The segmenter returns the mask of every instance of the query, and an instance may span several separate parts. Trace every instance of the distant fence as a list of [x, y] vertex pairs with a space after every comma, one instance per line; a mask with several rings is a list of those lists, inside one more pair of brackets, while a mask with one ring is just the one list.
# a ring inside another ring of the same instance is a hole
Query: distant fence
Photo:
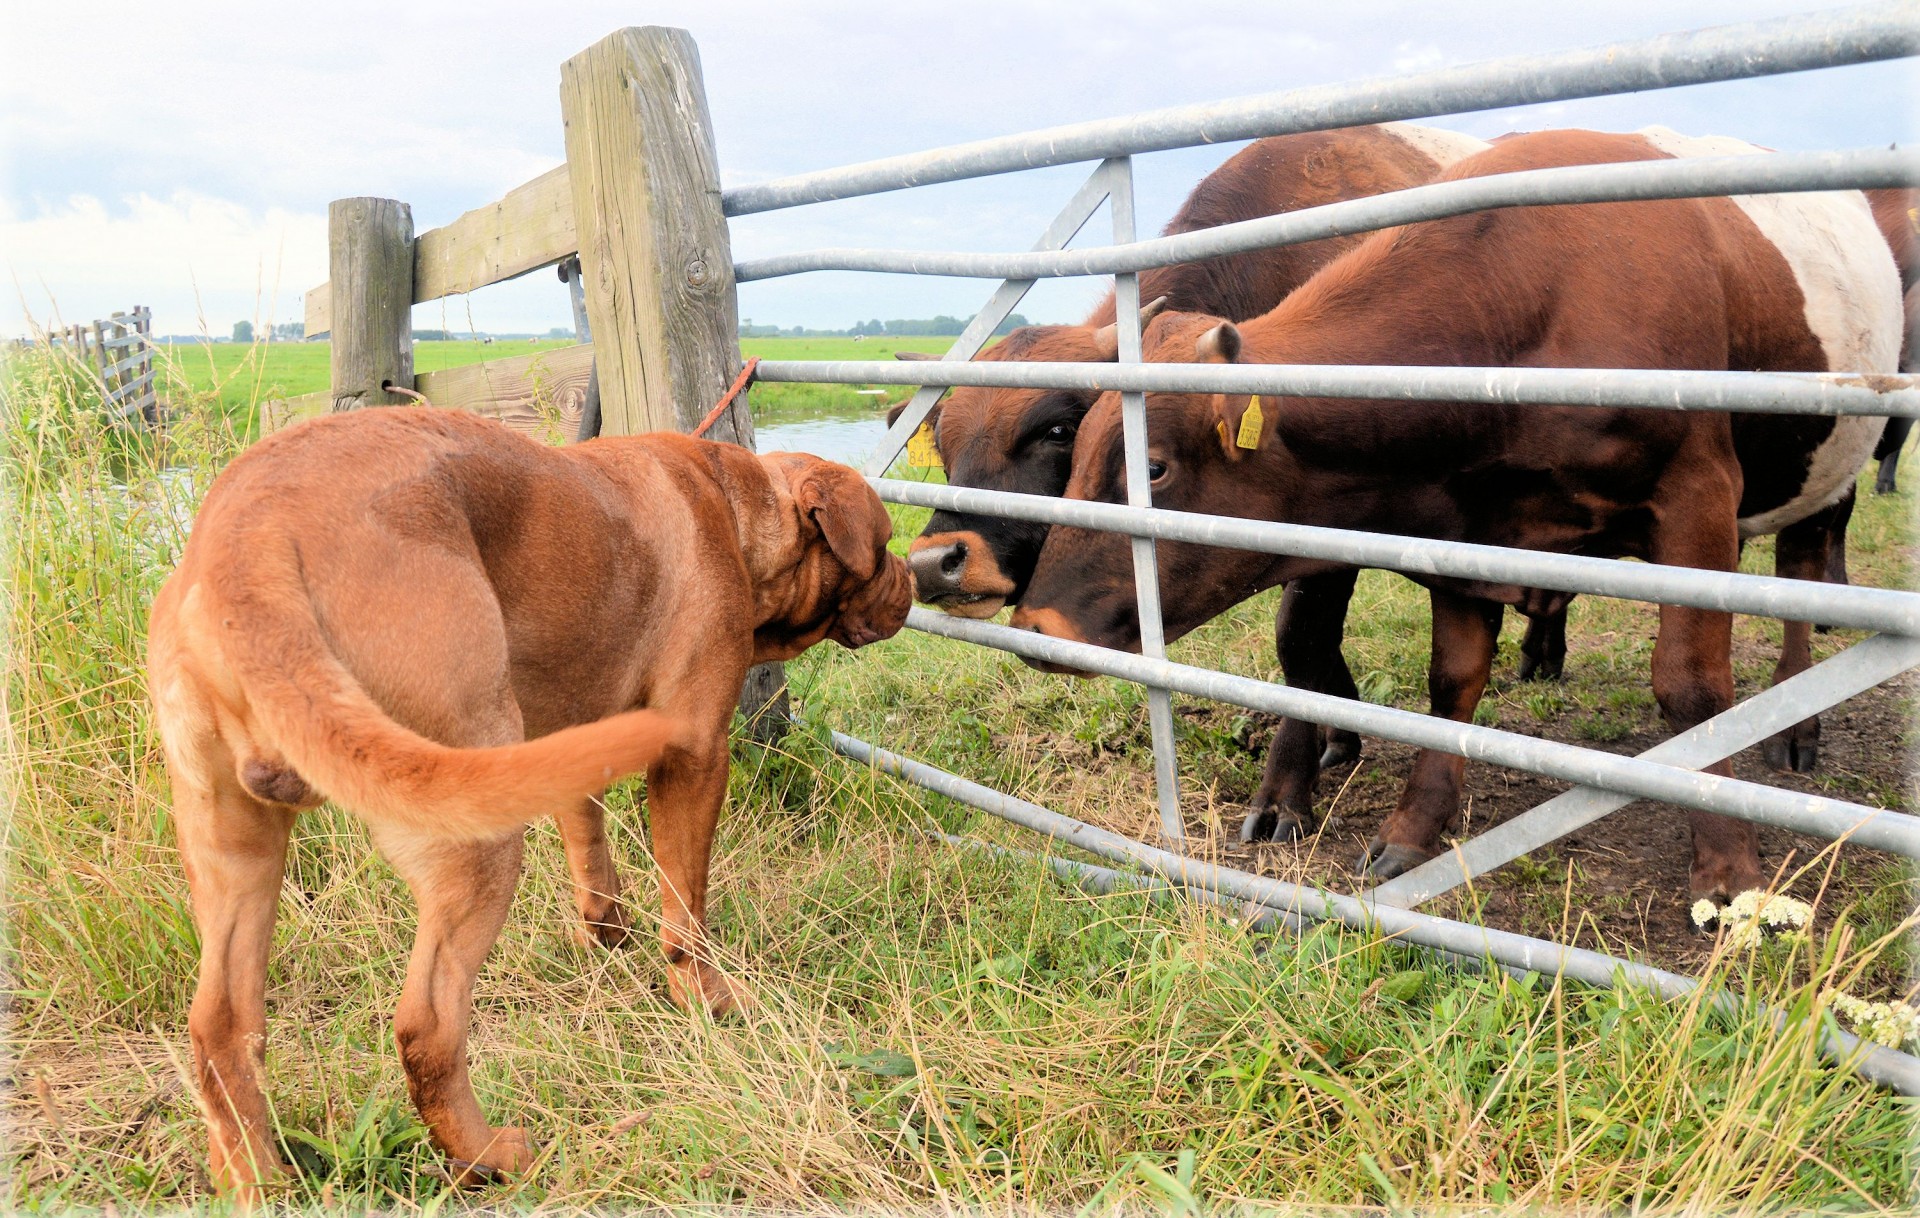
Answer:
[[[605, 434], [690, 429], [740, 369], [735, 282], [828, 269], [1002, 279], [954, 347], [939, 363], [761, 361], [761, 381], [921, 385], [867, 470], [887, 501], [1132, 534], [1144, 654], [1130, 655], [914, 609], [909, 627], [1146, 686], [1163, 837], [1182, 837], [1169, 692], [1209, 698], [1520, 768], [1574, 783], [1576, 788], [1359, 897], [1265, 879], [1130, 840], [836, 732], [834, 748], [922, 786], [1207, 894], [1254, 902], [1279, 915], [1376, 927], [1412, 943], [1606, 985], [1622, 977], [1677, 995], [1698, 983], [1626, 960], [1421, 913], [1411, 908], [1642, 797], [1920, 857], [1920, 818], [1842, 799], [1793, 793], [1698, 771], [1772, 733], [1920, 665], [1920, 595], [1155, 510], [1147, 492], [1144, 393], [1187, 390], [1518, 402], [1597, 401], [1644, 408], [1920, 415], [1920, 392], [1910, 378], [1889, 378], [1886, 393], [1835, 378], [1716, 372], [1140, 365], [1139, 269], [1496, 206], [1920, 183], [1920, 158], [1907, 151], [1868, 150], [1530, 172], [1347, 203], [1160, 241], [1135, 241], [1132, 156], [1184, 146], [1841, 66], [1911, 56], [1920, 48], [1920, 7], [1903, 0], [1579, 50], [1174, 109], [1039, 131], [722, 190], [696, 49], [684, 30], [622, 29], [562, 66], [567, 164], [416, 240], [404, 203], [342, 199], [331, 210], [331, 282], [307, 294], [307, 332], [334, 334], [332, 390], [271, 407], [268, 423], [400, 399], [396, 386], [504, 418], [561, 364], [584, 381], [597, 355]], [[1872, 630], [1876, 635], [1634, 759], [1170, 663], [1162, 647], [1154, 539], [1187, 541], [1799, 620]], [[883, 473], [949, 385], [1070, 385], [1121, 393], [1129, 505], [1096, 504], [890, 480]], [[1071, 162], [1099, 162], [1030, 252], [983, 255], [882, 250], [819, 250], [733, 265], [727, 217]], [[418, 378], [412, 372], [409, 307], [560, 262], [574, 253], [596, 344]], [[1109, 364], [967, 363], [1040, 276], [1112, 275], [1121, 359]], [[1830, 1031], [1822, 1049], [1883, 1084], [1920, 1096], [1920, 1060]], [[1062, 249], [1104, 203], [1112, 220], [1113, 245], [1083, 252]], [[721, 418], [715, 434], [751, 446], [752, 421], [743, 403]], [[1088, 864], [1053, 860], [1074, 875], [1098, 875]]]
[[81, 365], [92, 372], [101, 386], [103, 407], [113, 421], [126, 424], [157, 422], [158, 409], [150, 308], [137, 306], [129, 312], [115, 312], [108, 318], [47, 333], [48, 345], [69, 350]]

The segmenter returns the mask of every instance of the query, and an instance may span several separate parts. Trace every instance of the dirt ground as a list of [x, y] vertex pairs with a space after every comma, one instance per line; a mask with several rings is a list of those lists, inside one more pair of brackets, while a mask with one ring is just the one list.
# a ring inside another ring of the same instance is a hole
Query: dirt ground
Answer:
[[[1712, 939], [1695, 931], [1688, 915], [1689, 832], [1684, 810], [1641, 800], [1594, 822], [1552, 845], [1507, 865], [1420, 908], [1504, 930], [1569, 941], [1683, 972], [1696, 972], [1710, 954]], [[1351, 869], [1366, 843], [1393, 809], [1416, 750], [1408, 745], [1367, 737], [1359, 763], [1322, 773], [1316, 802], [1323, 821], [1316, 835], [1297, 842], [1240, 845], [1238, 811], [1253, 792], [1229, 787], [1188, 795], [1191, 852], [1229, 866], [1344, 892], [1363, 889]], [[1905, 747], [1920, 674], [1909, 673], [1823, 715], [1820, 766], [1814, 775], [1782, 774], [1768, 767], [1756, 746], [1735, 757], [1735, 777], [1763, 784], [1914, 811], [1915, 772]], [[1904, 874], [1897, 856], [1847, 846], [1828, 855], [1789, 884], [1793, 894], [1818, 903], [1818, 922], [1829, 926], [1846, 907], [1902, 895], [1895, 903], [1911, 909], [1913, 895], [1887, 892]], [[1470, 761], [1466, 773], [1461, 830], [1449, 842], [1480, 833], [1568, 789], [1568, 784]], [[1763, 866], [1783, 878], [1793, 876], [1828, 845], [1819, 839], [1762, 826], [1758, 833]], [[1575, 737], [1565, 716], [1528, 733], [1630, 756], [1665, 740], [1667, 732], [1653, 723], [1604, 745]], [[1251, 730], [1241, 732], [1249, 751], [1263, 758], [1277, 718], [1254, 715]], [[1182, 718], [1220, 722], [1244, 714], [1229, 707], [1184, 706]], [[1887, 977], [1889, 986], [1903, 989], [1906, 982]]]

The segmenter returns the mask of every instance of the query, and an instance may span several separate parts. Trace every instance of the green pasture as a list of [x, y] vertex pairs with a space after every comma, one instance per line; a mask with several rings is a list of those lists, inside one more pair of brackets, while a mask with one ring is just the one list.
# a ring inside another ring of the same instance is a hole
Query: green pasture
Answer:
[[[164, 348], [175, 379], [196, 393], [214, 395], [222, 409], [237, 419], [253, 419], [258, 402], [323, 391], [329, 387], [330, 343], [319, 342], [179, 343]], [[742, 340], [743, 355], [772, 359], [890, 360], [901, 350], [942, 354], [953, 342], [952, 338], [759, 338]], [[761, 384], [749, 392], [757, 418], [798, 419], [850, 415], [873, 410], [882, 399], [856, 394], [857, 386]], [[488, 345], [478, 340], [422, 341], [414, 344], [415, 373], [424, 373], [558, 349], [566, 342], [547, 340], [498, 340]], [[896, 400], [910, 391], [890, 389], [886, 401]]]
[[[1134, 687], [1038, 674], [1007, 658], [911, 633], [853, 654], [825, 644], [788, 667], [807, 725], [773, 748], [736, 741], [730, 800], [715, 852], [714, 933], [760, 1003], [751, 1016], [710, 1023], [668, 1005], [657, 950], [574, 947], [566, 872], [552, 826], [534, 826], [519, 902], [479, 981], [470, 1049], [475, 1085], [493, 1121], [533, 1126], [545, 1151], [524, 1179], [457, 1193], [409, 1106], [386, 1019], [399, 993], [411, 934], [411, 903], [354, 818], [331, 807], [301, 818], [283, 898], [270, 986], [268, 1071], [280, 1134], [298, 1169], [277, 1200], [291, 1212], [597, 1212], [671, 1206], [822, 1211], [1189, 1214], [1240, 1207], [1466, 1212], [1495, 1206], [1614, 1213], [1911, 1212], [1912, 1105], [1815, 1056], [1834, 987], [1898, 993], [1913, 901], [1896, 872], [1805, 936], [1710, 953], [1708, 983], [1742, 997], [1734, 1009], [1453, 966], [1373, 935], [1326, 925], [1299, 937], [1259, 931], [1184, 898], [1084, 893], [1039, 867], [933, 842], [931, 828], [1033, 849], [1038, 839], [836, 757], [823, 743], [829, 723], [1097, 822], [1137, 832], [1153, 818], [1144, 699]], [[22, 1211], [222, 1210], [203, 1176], [204, 1136], [191, 1094], [186, 1018], [198, 953], [142, 671], [146, 613], [208, 482], [247, 442], [252, 397], [318, 388], [326, 350], [317, 344], [179, 352], [167, 433], [144, 439], [102, 430], [82, 379], [35, 357], [15, 358], [0, 381], [4, 438], [7, 842], [5, 1208]], [[1483, 718], [1519, 731], [1589, 731], [1600, 748], [1657, 720], [1645, 687], [1648, 611], [1582, 598], [1566, 687], [1498, 686]], [[1424, 685], [1425, 600], [1404, 580], [1368, 573], [1349, 628], [1349, 656], [1368, 698], [1419, 709]], [[1227, 792], [1257, 767], [1225, 722], [1197, 719], [1181, 699], [1183, 773], [1196, 826], [1232, 815]], [[1259, 597], [1173, 648], [1175, 658], [1271, 677], [1271, 596]], [[1909, 585], [1912, 526], [1904, 499], [1864, 499], [1853, 568], [1860, 582]], [[614, 843], [640, 924], [657, 914], [642, 792], [630, 782], [610, 795]], [[1531, 891], [1540, 919], [1578, 936], [1594, 894], [1544, 864]], [[863, 357], [886, 340], [755, 340], [757, 354]], [[1742, 622], [1742, 688], [1753, 687], [1770, 623]], [[421, 344], [420, 360], [464, 358], [466, 344]], [[894, 508], [902, 550], [925, 513]], [[1850, 789], [1833, 789], [1910, 806], [1909, 791]]]

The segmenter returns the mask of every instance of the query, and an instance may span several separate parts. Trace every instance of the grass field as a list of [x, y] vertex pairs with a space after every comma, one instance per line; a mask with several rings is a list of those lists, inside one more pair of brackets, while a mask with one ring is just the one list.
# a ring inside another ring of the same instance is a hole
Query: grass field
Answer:
[[[716, 857], [714, 927], [762, 1007], [748, 1019], [708, 1023], [670, 1008], [652, 948], [588, 952], [572, 946], [565, 871], [552, 827], [535, 826], [520, 899], [476, 993], [472, 1058], [476, 1088], [494, 1120], [533, 1125], [546, 1151], [526, 1179], [456, 1194], [408, 1105], [385, 1019], [399, 991], [410, 937], [410, 902], [353, 818], [330, 808], [302, 818], [283, 899], [270, 987], [270, 1079], [282, 1134], [301, 1170], [283, 1200], [304, 1210], [579, 1212], [645, 1206], [1190, 1213], [1240, 1204], [1466, 1210], [1498, 1205], [1613, 1212], [1908, 1211], [1912, 1178], [1911, 1105], [1815, 1059], [1827, 991], [1886, 974], [1911, 926], [1912, 902], [1896, 881], [1808, 935], [1706, 959], [1711, 981], [1792, 1014], [1782, 1032], [1754, 1012], [1449, 968], [1391, 941], [1327, 926], [1300, 938], [1254, 932], [1186, 901], [1084, 894], [1040, 869], [930, 843], [928, 827], [1035, 845], [983, 817], [835, 758], [819, 735], [830, 722], [1067, 811], [1133, 830], [1151, 818], [1142, 698], [1117, 682], [1074, 683], [926, 636], [908, 635], [854, 654], [823, 646], [789, 667], [810, 725], [773, 750], [740, 741]], [[176, 422], [157, 445], [101, 432], [75, 379], [35, 359], [14, 360], [4, 379], [8, 791], [6, 1208], [33, 1211], [209, 1205], [202, 1130], [183, 1081], [196, 946], [141, 674], [145, 615], [206, 482], [247, 442], [238, 380], [298, 393], [295, 363], [218, 366], [171, 386]], [[1522, 731], [1568, 730], [1591, 719], [1603, 744], [1647, 728], [1644, 609], [1580, 600], [1570, 686], [1497, 689], [1486, 717]], [[1356, 600], [1349, 653], [1368, 697], [1417, 708], [1425, 649], [1423, 602], [1402, 580], [1369, 573]], [[1199, 827], [1256, 765], [1226, 726], [1183, 709], [1183, 765]], [[1259, 598], [1175, 647], [1174, 657], [1271, 676], [1270, 598]], [[1862, 582], [1910, 583], [1907, 501], [1866, 501], [1854, 566]], [[639, 793], [629, 784], [612, 794], [614, 844], [642, 921], [656, 910]], [[1545, 866], [1537, 915], [1578, 931], [1589, 893]], [[1770, 625], [1743, 622], [1746, 686]], [[900, 549], [924, 514], [895, 508]], [[1910, 791], [1848, 791], [1910, 806]]]
[[[295, 397], [328, 389], [330, 343], [318, 341], [244, 344], [217, 343], [177, 344], [168, 350], [177, 378], [194, 392], [214, 395], [222, 409], [237, 419], [251, 419], [260, 400]], [[891, 359], [897, 350], [943, 353], [953, 342], [950, 338], [900, 339], [839, 339], [763, 338], [742, 341], [743, 355], [774, 359]], [[761, 384], [750, 391], [756, 414], [782, 420], [811, 418], [873, 410], [876, 399], [855, 393], [859, 386], [826, 386]], [[415, 371], [423, 373], [551, 350], [567, 344], [553, 340], [499, 340], [488, 345], [477, 340], [421, 341], [414, 345]]]

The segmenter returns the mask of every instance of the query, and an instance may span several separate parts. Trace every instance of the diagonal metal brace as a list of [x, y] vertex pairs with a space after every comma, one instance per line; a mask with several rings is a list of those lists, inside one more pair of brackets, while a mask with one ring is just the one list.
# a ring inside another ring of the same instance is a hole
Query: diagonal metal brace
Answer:
[[[1638, 755], [1641, 759], [1697, 769], [1715, 763], [1920, 664], [1920, 639], [1878, 634]], [[1367, 892], [1367, 900], [1400, 908], [1413, 908], [1636, 801], [1639, 797], [1578, 786]]]
[[[995, 330], [1035, 284], [1035, 278], [1006, 280], [1000, 285], [941, 359], [945, 362], [967, 362], [985, 346]], [[1087, 178], [1033, 246], [1034, 251], [1060, 250], [1067, 245], [1109, 196], [1111, 177], [1107, 164], [1101, 164]], [[889, 429], [862, 470], [869, 477], [882, 477], [946, 391], [946, 386], [930, 385], [920, 387]]]

